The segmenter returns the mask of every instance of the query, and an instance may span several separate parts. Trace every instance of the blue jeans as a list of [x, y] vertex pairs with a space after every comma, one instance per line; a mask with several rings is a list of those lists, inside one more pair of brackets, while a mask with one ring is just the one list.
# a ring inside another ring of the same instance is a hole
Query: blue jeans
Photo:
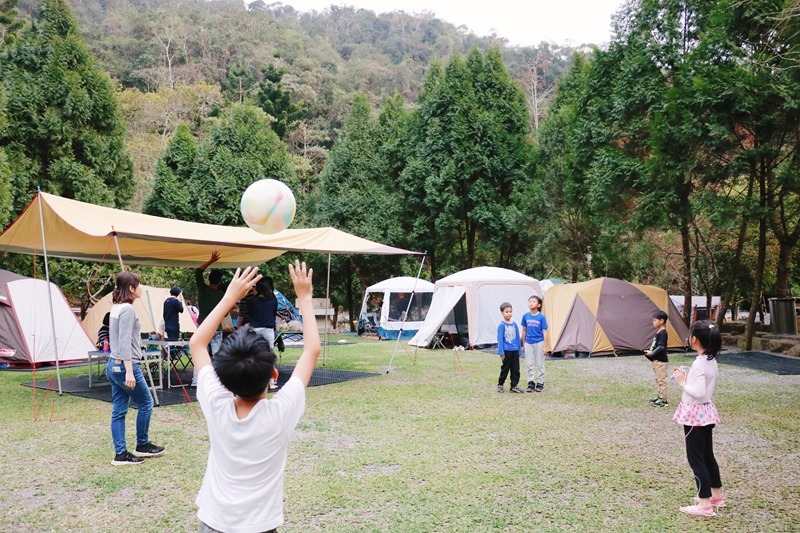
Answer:
[[135, 401], [138, 408], [136, 427], [136, 445], [143, 445], [149, 442], [148, 434], [153, 405], [153, 400], [147, 383], [138, 363], [133, 363], [133, 372], [136, 384], [132, 390], [124, 385], [126, 373], [124, 363], [117, 363], [114, 359], [110, 359], [106, 369], [106, 375], [111, 384], [112, 394], [111, 432], [116, 454], [126, 451], [125, 420], [131, 398]]
[[275, 333], [275, 328], [253, 328], [253, 330], [268, 341], [270, 349], [274, 351]]
[[223, 340], [223, 335], [221, 330], [217, 330], [210, 341], [209, 346], [209, 353], [212, 358], [220, 348]]

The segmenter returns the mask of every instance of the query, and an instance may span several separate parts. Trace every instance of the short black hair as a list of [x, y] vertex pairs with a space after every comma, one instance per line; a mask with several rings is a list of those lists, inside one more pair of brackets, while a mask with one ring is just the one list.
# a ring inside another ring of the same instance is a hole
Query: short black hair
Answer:
[[177, 285], [173, 285], [170, 289], [170, 293], [171, 295], [177, 297], [179, 294], [180, 296], [181, 291], [180, 287]]
[[501, 312], [503, 311], [507, 308], [513, 308], [512, 304], [508, 302], [504, 302], [500, 304], [500, 308]]
[[653, 313], [652, 318], [664, 321], [665, 323], [668, 319], [667, 313], [661, 310], [658, 310]]
[[265, 391], [272, 376], [276, 360], [274, 352], [270, 349], [269, 342], [254, 330], [248, 324], [230, 334], [223, 342], [220, 348], [213, 357], [213, 366], [220, 381], [230, 392], [244, 399], [256, 399]]
[[222, 280], [222, 271], [219, 269], [212, 269], [209, 273], [209, 283], [212, 284], [219, 284]]

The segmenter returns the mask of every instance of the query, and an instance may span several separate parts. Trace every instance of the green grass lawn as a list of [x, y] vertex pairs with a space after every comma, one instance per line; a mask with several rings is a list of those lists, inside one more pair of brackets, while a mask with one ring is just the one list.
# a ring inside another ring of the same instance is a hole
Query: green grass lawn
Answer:
[[[485, 352], [458, 352], [463, 372], [457, 371], [452, 350], [407, 352], [400, 343], [389, 374], [385, 373], [396, 343], [357, 339], [356, 344], [330, 346], [324, 360], [327, 368], [380, 372], [379, 376], [308, 389], [307, 409], [290, 446], [286, 480], [284, 531], [742, 531], [799, 531], [800, 513], [800, 376], [780, 376], [722, 364], [715, 400], [722, 417], [714, 443], [730, 505], [713, 518], [686, 517], [677, 510], [695, 495], [693, 477], [685, 458], [682, 430], [671, 420], [680, 390], [670, 383], [670, 408], [653, 408], [648, 401], [655, 393], [652, 368], [643, 357], [547, 360], [545, 393], [524, 395], [495, 392], [499, 360]], [[204, 470], [209, 443], [197, 403], [155, 408], [151, 428], [151, 440], [167, 447], [167, 454], [137, 467], [111, 467], [110, 404], [69, 396], [43, 395], [19, 384], [32, 379], [31, 373], [0, 372], [0, 524], [2, 531], [197, 531], [194, 501]], [[283, 362], [294, 362], [300, 351], [290, 347]], [[690, 364], [690, 356], [672, 355], [671, 363]], [[134, 416], [128, 415], [128, 442], [133, 442]], [[62, 370], [65, 377], [85, 372], [85, 367]], [[49, 379], [53, 371], [37, 373], [36, 380]]]

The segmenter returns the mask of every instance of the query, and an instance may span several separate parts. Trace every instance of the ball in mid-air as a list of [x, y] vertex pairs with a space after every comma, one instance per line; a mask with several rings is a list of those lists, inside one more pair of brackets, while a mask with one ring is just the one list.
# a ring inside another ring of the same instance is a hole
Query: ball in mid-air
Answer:
[[272, 179], [263, 179], [253, 183], [247, 188], [242, 196], [240, 206], [242, 216], [248, 226], [252, 229], [261, 233], [272, 234], [286, 229], [292, 223], [296, 210], [296, 203], [295, 198], [290, 188], [282, 182]]

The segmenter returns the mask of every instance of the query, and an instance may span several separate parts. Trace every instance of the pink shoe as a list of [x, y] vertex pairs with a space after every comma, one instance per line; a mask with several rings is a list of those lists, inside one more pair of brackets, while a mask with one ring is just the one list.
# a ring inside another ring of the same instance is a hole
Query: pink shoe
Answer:
[[680, 511], [686, 514], [694, 516], [714, 517], [716, 514], [714, 510], [714, 507], [710, 505], [705, 507], [702, 507], [696, 504], [694, 505], [680, 507]]
[[[724, 497], [718, 498], [712, 498], [714, 497], [710, 498], [710, 504], [715, 508], [722, 508], [726, 507], [726, 502]], [[699, 504], [700, 498], [695, 496], [694, 500], [696, 504]]]

